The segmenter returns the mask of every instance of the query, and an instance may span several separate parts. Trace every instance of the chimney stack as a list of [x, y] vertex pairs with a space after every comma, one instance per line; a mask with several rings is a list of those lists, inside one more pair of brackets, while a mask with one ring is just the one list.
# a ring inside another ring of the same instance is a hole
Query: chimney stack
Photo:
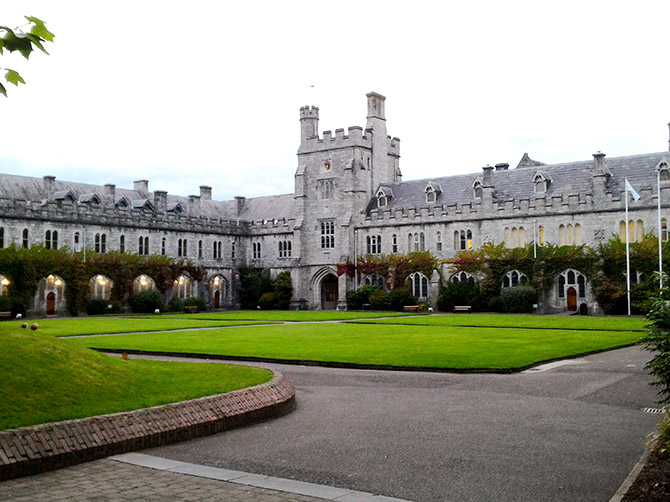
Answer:
[[196, 195], [188, 195], [188, 210], [189, 216], [194, 217], [200, 217], [201, 211], [200, 196]]
[[148, 193], [148, 180], [136, 180], [138, 181], [134, 181], [134, 190], [139, 192], [146, 196]]
[[236, 206], [237, 216], [239, 217], [244, 208], [245, 204], [245, 197], [243, 196], [235, 196]]
[[509, 169], [509, 164], [507, 163], [499, 163], [495, 164], [495, 170], [498, 171], [505, 171]]
[[203, 200], [212, 200], [212, 187], [210, 186], [202, 185], [198, 188], [200, 188], [200, 198]]
[[157, 212], [163, 214], [167, 212], [167, 191], [161, 191], [157, 190], [153, 192], [154, 196], [154, 207]]
[[104, 187], [103, 205], [105, 208], [112, 209], [115, 207], [116, 198], [115, 193], [115, 184], [105, 184]]

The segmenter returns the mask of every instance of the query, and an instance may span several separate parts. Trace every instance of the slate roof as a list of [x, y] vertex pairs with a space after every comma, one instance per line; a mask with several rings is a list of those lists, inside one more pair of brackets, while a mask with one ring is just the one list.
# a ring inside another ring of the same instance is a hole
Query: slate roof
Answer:
[[[293, 194], [245, 199], [244, 207], [240, 216], [240, 220], [254, 221], [281, 219], [287, 220], [295, 218], [295, 206]], [[8, 174], [0, 174], [0, 198], [5, 198], [44, 202], [45, 194], [45, 184], [42, 178], [24, 176]], [[96, 194], [102, 200], [105, 192], [104, 186], [63, 181], [56, 179], [53, 183], [53, 200], [62, 200], [65, 195], [70, 194], [74, 200], [83, 203], [91, 202]], [[232, 220], [237, 219], [237, 204], [236, 200], [228, 201], [200, 200], [201, 215], [208, 217]], [[153, 192], [146, 193], [135, 190], [115, 187], [115, 200], [117, 204], [124, 198], [128, 201], [129, 205], [134, 208], [149, 207], [154, 205]], [[186, 212], [189, 206], [189, 197], [167, 194], [167, 209], [173, 211], [178, 205]]]
[[[540, 163], [535, 167], [526, 166], [519, 169], [494, 171], [492, 175], [494, 190], [494, 202], [500, 203], [509, 199], [529, 198], [534, 196], [534, 184], [532, 180], [536, 172], [541, 171], [550, 181], [546, 194], [547, 199], [553, 195], [584, 194], [592, 192], [592, 173], [595, 161], [591, 160], [549, 165]], [[427, 207], [425, 189], [427, 183], [440, 184], [442, 192], [433, 206], [471, 203], [475, 202], [472, 185], [476, 178], [482, 179], [482, 172], [470, 174], [440, 177], [383, 184], [394, 193], [384, 210]], [[619, 157], [605, 158], [605, 164], [611, 173], [608, 188], [615, 196], [624, 190], [624, 177], [638, 190], [651, 187], [655, 190], [656, 182], [655, 167], [662, 158], [670, 159], [670, 152], [665, 152]], [[367, 209], [376, 209], [376, 204], [372, 200]]]

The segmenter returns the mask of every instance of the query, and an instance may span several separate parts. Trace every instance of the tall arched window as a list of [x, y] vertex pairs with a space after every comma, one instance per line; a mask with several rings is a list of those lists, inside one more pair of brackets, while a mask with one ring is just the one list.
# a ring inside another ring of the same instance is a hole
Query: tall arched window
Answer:
[[4, 248], [5, 246], [5, 231], [4, 227], [0, 227], [0, 248]]
[[461, 271], [452, 275], [450, 279], [450, 282], [455, 283], [467, 282], [471, 283], [475, 283], [475, 279], [474, 276], [465, 271]]
[[427, 298], [428, 296], [428, 280], [425, 275], [419, 272], [416, 272], [407, 277], [410, 282], [410, 288], [413, 295], [414, 296], [420, 299]]
[[155, 282], [150, 276], [143, 274], [136, 278], [133, 282], [133, 292], [137, 293], [145, 291], [149, 291], [155, 289]]
[[30, 247], [29, 240], [29, 229], [25, 228], [22, 233], [22, 247], [26, 249]]
[[119, 238], [119, 250], [121, 254], [125, 253], [125, 235], [120, 235]]
[[377, 274], [371, 274], [363, 278], [362, 283], [364, 285], [375, 285], [380, 287], [381, 288], [385, 288], [385, 282], [383, 277]]
[[167, 246], [166, 239], [164, 236], [161, 240], [161, 255], [166, 255], [166, 248]]
[[398, 239], [397, 234], [393, 234], [392, 237], [392, 253], [397, 253], [398, 251]]
[[441, 232], [438, 231], [436, 234], [436, 239], [435, 237], [436, 243], [436, 250], [439, 252], [443, 251], [442, 250], [442, 236]]
[[111, 296], [111, 292], [112, 282], [108, 277], [101, 275], [97, 275], [89, 280], [89, 297], [93, 299], [98, 299], [109, 300]]
[[628, 243], [641, 242], [644, 237], [644, 225], [642, 220], [629, 220], [627, 227], [625, 221], [620, 221], [619, 226], [619, 237], [622, 242], [626, 242], [626, 226], [628, 230]]
[[502, 286], [503, 288], [514, 287], [527, 284], [528, 280], [525, 274], [517, 270], [511, 270], [506, 273], [503, 277]]
[[182, 299], [187, 299], [191, 297], [192, 282], [190, 278], [184, 275], [180, 275], [174, 282], [173, 289], [173, 296]]

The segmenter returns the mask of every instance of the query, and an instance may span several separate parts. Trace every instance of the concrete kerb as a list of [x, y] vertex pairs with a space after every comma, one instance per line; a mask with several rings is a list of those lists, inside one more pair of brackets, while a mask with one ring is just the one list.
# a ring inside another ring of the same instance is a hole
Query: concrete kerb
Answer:
[[13, 429], [0, 432], [0, 481], [60, 468], [96, 459], [216, 433], [280, 416], [290, 412], [295, 408], [295, 391], [292, 384], [279, 372], [275, 370], [273, 380], [260, 385], [223, 394], [132, 411]]

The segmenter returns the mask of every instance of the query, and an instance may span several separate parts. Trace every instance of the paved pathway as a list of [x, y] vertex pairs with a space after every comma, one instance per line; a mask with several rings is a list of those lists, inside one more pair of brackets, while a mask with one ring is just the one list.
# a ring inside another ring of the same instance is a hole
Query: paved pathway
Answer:
[[[150, 455], [199, 465], [281, 478], [368, 492], [415, 501], [489, 501], [493, 500], [572, 501], [608, 501], [641, 455], [646, 435], [653, 429], [660, 416], [641, 411], [654, 405], [655, 395], [642, 368], [650, 355], [634, 347], [540, 367], [516, 375], [466, 375], [341, 369], [275, 365], [297, 386], [298, 410], [279, 419], [209, 437], [145, 451]], [[37, 476], [0, 483], [0, 500], [55, 500], [59, 497], [78, 500], [210, 500], [309, 501], [305, 496], [133, 466], [108, 459]], [[353, 495], [336, 500], [362, 500]]]

